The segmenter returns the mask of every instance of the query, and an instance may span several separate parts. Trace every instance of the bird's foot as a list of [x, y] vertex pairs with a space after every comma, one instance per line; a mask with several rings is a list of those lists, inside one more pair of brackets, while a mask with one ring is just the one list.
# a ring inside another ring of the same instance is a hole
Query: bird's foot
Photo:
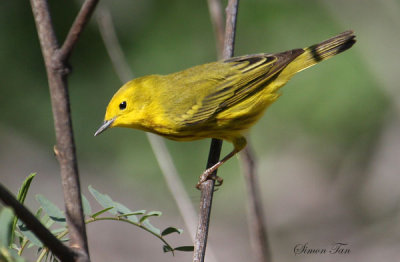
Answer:
[[223, 183], [223, 179], [220, 177], [214, 174], [215, 168], [211, 167], [211, 168], [206, 169], [202, 175], [200, 177], [198, 182], [196, 186], [196, 188], [200, 190], [201, 184], [206, 181], [210, 179], [216, 181], [215, 186], [221, 186]]

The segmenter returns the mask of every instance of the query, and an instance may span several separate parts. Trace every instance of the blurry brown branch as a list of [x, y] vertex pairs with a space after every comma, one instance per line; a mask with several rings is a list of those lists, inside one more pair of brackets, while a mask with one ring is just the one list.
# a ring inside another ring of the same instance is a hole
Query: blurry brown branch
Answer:
[[219, 60], [220, 58], [221, 60], [222, 56], [224, 45], [224, 28], [222, 11], [222, 7], [221, 0], [208, 0], [208, 4], [210, 16], [216, 40], [216, 47]]
[[[248, 202], [248, 222], [252, 247], [257, 261], [271, 261], [271, 257], [266, 228], [262, 207], [262, 203], [258, 188], [257, 177], [255, 171], [255, 162], [250, 143], [248, 143], [245, 149], [241, 152], [242, 158], [241, 157], [244, 177], [247, 186]], [[223, 32], [224, 30], [222, 22], [222, 9], [220, 0], [208, 0], [209, 9], [212, 22], [216, 36], [217, 48], [219, 58], [233, 56], [233, 50], [234, 46], [232, 44], [232, 49], [229, 49], [230, 44], [225, 45], [225, 49], [219, 44], [224, 38]], [[227, 25], [233, 26], [235, 21], [230, 21]], [[228, 9], [227, 11], [235, 12], [237, 9]], [[238, 14], [231, 14], [232, 18]], [[234, 41], [228, 39], [225, 40], [230, 41]]]
[[194, 243], [194, 247], [193, 262], [203, 262], [205, 258], [205, 254], [207, 242], [208, 233], [210, 216], [211, 211], [214, 188], [214, 180], [209, 180], [202, 183], [201, 188], [200, 211], [198, 224], [196, 233], [196, 237]]
[[86, 0], [83, 4], [72, 26], [71, 27], [69, 32], [62, 46], [59, 51], [59, 56], [60, 61], [66, 61], [69, 57], [81, 33], [88, 22], [93, 12], [94, 11], [99, 0]]
[[228, 5], [226, 9], [226, 24], [225, 29], [224, 46], [222, 58], [223, 59], [225, 60], [231, 58], [234, 54], [235, 39], [236, 31], [236, 25], [239, 0], [229, 0]]
[[132, 72], [126, 60], [122, 49], [118, 39], [112, 19], [111, 15], [108, 9], [100, 5], [96, 12], [96, 19], [101, 36], [115, 71], [119, 78], [122, 83], [124, 83], [130, 80], [134, 77]]
[[63, 46], [60, 49], [52, 23], [48, 4], [46, 0], [31, 0], [31, 4], [46, 68], [50, 92], [55, 129], [57, 143], [54, 149], [55, 154], [60, 164], [62, 183], [63, 187], [67, 221], [70, 234], [70, 247], [74, 249], [79, 255], [78, 261], [89, 261], [89, 256], [80, 189], [77, 162], [70, 110], [67, 77], [69, 70], [67, 61], [77, 41], [80, 34], [87, 23], [98, 1], [99, 0], [88, 0], [84, 2], [78, 15], [71, 28]]
[[76, 255], [73, 251], [66, 246], [49, 231], [27, 208], [23, 205], [0, 183], [0, 198], [4, 203], [4, 204], [9, 206], [13, 209], [15, 214], [37, 237], [45, 246], [49, 248], [56, 257], [62, 261], [75, 261]]
[[268, 240], [267, 232], [262, 205], [261, 197], [258, 185], [258, 181], [256, 173], [255, 163], [254, 156], [249, 143], [241, 153], [242, 164], [242, 168], [246, 183], [247, 188], [248, 200], [247, 202], [248, 206], [248, 224], [250, 233], [251, 243], [255, 260], [261, 262], [267, 262], [271, 261], [271, 252]]
[[[215, 180], [209, 180], [202, 183], [200, 187], [201, 191], [200, 209], [199, 218], [194, 249], [193, 261], [198, 262], [203, 262], [205, 258], [205, 253], [206, 249], [212, 202]], [[233, 56], [234, 44], [236, 29], [236, 23], [239, 0], [229, 0], [226, 10], [226, 16], [225, 37], [223, 53], [222, 59], [227, 59]], [[218, 162], [220, 155], [222, 145], [222, 141], [217, 139], [212, 139], [211, 143], [209, 156], [207, 164], [207, 168], [209, 168]], [[213, 173], [214, 178], [217, 174], [217, 170], [216, 169]]]

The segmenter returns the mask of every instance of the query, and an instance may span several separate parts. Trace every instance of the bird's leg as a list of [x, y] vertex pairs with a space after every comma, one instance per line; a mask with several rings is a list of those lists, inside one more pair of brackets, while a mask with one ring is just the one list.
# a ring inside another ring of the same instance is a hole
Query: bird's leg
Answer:
[[219, 161], [211, 167], [205, 170], [203, 174], [200, 177], [198, 182], [196, 186], [197, 189], [200, 189], [201, 184], [209, 179], [212, 179], [216, 181], [216, 186], [221, 186], [223, 182], [223, 179], [214, 174], [213, 173], [223, 164], [231, 158], [245, 147], [247, 143], [245, 137], [244, 137], [240, 135], [231, 139], [225, 139], [232, 142], [234, 146], [234, 150], [227, 155], [221, 160]]
[[219, 161], [211, 167], [205, 170], [203, 173], [200, 177], [198, 182], [196, 186], [197, 189], [200, 189], [200, 186], [201, 184], [209, 179], [212, 179], [216, 181], [216, 186], [218, 186], [222, 185], [223, 181], [223, 179], [213, 174], [219, 167], [236, 154], [238, 151], [235, 149], [227, 155], [221, 160]]

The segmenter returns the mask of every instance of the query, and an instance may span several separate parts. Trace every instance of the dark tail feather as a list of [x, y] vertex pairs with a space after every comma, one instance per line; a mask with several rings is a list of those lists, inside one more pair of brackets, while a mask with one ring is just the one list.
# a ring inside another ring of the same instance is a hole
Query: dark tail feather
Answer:
[[356, 41], [353, 31], [349, 30], [318, 44], [313, 45], [307, 48], [304, 48], [304, 53], [299, 56], [284, 69], [286, 75], [290, 76], [309, 67], [313, 65], [336, 55], [352, 47]]

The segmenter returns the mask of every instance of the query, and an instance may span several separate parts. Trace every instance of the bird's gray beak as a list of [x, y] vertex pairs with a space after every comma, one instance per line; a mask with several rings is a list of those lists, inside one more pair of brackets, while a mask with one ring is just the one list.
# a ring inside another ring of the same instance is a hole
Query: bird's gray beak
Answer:
[[98, 129], [95, 133], [94, 136], [96, 136], [100, 134], [108, 128], [109, 128], [112, 123], [114, 122], [115, 118], [112, 118], [114, 119], [104, 121], [103, 123]]

